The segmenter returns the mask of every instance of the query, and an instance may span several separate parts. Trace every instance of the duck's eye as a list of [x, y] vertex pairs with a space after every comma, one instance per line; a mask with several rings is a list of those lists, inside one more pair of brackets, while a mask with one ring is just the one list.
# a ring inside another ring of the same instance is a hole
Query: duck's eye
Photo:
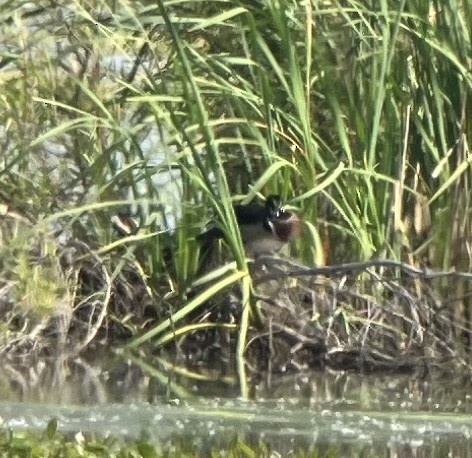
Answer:
[[282, 208], [278, 208], [275, 212], [275, 216], [276, 218], [280, 218], [286, 213], [284, 207], [280, 207]]

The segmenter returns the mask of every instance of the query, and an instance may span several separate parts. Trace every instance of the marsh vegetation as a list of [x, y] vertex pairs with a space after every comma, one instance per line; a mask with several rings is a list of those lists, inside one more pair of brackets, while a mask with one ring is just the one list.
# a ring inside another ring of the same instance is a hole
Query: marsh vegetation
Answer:
[[[236, 373], [241, 395], [249, 396], [248, 380], [266, 379], [269, 374], [315, 369], [425, 373], [432, 371], [470, 373], [472, 340], [470, 156], [472, 65], [471, 57], [472, 9], [471, 1], [278, 1], [255, 0], [187, 2], [63, 1], [50, 2], [5, 2], [1, 5], [0, 96], [0, 354], [7, 360], [85, 354], [105, 346], [155, 358], [174, 353], [178, 364]], [[232, 205], [261, 198], [276, 193], [303, 219], [303, 233], [280, 258], [246, 259]], [[212, 220], [226, 236], [212, 262], [203, 263], [197, 238]], [[135, 220], [129, 235], [118, 234], [111, 221], [117, 214]]]

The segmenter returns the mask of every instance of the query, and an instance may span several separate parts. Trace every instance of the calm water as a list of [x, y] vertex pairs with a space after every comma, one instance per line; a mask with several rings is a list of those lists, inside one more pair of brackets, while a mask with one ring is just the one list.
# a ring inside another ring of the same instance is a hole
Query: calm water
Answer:
[[469, 377], [451, 376], [445, 379], [444, 375], [419, 378], [412, 375], [394, 376], [385, 374], [373, 376], [329, 372], [276, 376], [250, 384], [251, 400], [240, 400], [237, 378], [230, 374], [207, 373], [173, 365], [171, 361], [159, 359], [139, 365], [115, 356], [102, 359], [106, 362], [96, 366], [82, 359], [46, 361], [14, 365], [4, 362], [0, 382], [1, 395], [0, 414], [4, 426], [19, 428], [43, 428], [52, 417], [58, 418], [59, 430], [66, 432], [87, 431], [119, 434], [134, 438], [144, 432], [159, 441], [177, 437], [195, 441], [200, 449], [234, 439], [235, 434], [250, 442], [267, 441], [280, 453], [288, 453], [295, 448], [342, 446], [341, 456], [362, 454], [364, 449], [383, 456], [472, 456], [472, 403]]

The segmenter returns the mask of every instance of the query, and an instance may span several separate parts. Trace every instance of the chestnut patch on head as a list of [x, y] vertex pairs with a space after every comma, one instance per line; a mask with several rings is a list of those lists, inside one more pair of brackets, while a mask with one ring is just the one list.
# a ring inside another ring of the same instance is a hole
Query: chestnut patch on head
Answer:
[[272, 230], [279, 240], [286, 242], [291, 239], [299, 236], [301, 231], [301, 222], [296, 213], [286, 211], [282, 209], [277, 212], [276, 216], [270, 219], [270, 225]]

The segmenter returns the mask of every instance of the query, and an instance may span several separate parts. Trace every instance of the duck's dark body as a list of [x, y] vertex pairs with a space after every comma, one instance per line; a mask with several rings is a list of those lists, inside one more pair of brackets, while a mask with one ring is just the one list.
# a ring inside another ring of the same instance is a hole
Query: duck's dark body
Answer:
[[[292, 238], [298, 236], [300, 232], [300, 221], [297, 214], [292, 212], [286, 211], [281, 207], [281, 201], [279, 196], [272, 195], [268, 197], [265, 203], [252, 202], [247, 205], [234, 205], [234, 211], [240, 230], [243, 243], [248, 256], [256, 256], [278, 252], [282, 247], [286, 243]], [[208, 230], [199, 236], [199, 240], [207, 244], [224, 237], [223, 232], [217, 227], [213, 227]]]

